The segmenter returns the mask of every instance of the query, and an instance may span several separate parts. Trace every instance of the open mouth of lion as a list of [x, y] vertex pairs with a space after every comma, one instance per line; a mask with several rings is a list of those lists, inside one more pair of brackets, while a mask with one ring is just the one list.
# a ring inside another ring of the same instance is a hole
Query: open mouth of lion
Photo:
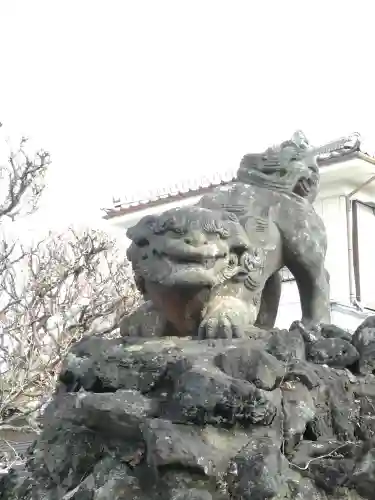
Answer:
[[163, 259], [167, 261], [171, 264], [177, 268], [181, 268], [182, 269], [186, 268], [190, 268], [192, 265], [204, 269], [212, 269], [219, 260], [222, 260], [226, 257], [222, 257], [192, 258], [194, 257], [177, 258], [164, 255]]
[[[172, 256], [163, 254], [158, 256], [160, 260], [160, 266], [150, 268], [150, 272], [149, 278], [153, 281], [165, 286], [204, 287], [212, 287], [217, 284], [218, 278], [221, 274], [230, 268], [231, 262], [228, 255], [221, 255], [214, 257], [199, 257], [190, 255], [189, 257], [185, 256]], [[157, 272], [154, 274], [154, 269]]]
[[199, 259], [186, 259], [187, 256], [178, 258], [169, 256], [163, 256], [163, 260], [169, 269], [169, 273], [164, 274], [163, 278], [159, 280], [159, 283], [168, 286], [173, 286], [180, 285], [186, 287], [214, 287], [224, 280], [229, 279], [238, 272], [238, 258], [233, 254], [224, 253], [214, 257], [207, 257]]
[[207, 284], [212, 280], [208, 278], [208, 274], [211, 274], [215, 267], [221, 260], [224, 265], [223, 258], [206, 258], [202, 259], [186, 258], [177, 258], [168, 256], [164, 256], [163, 259], [170, 265], [172, 270], [171, 274], [175, 281], [180, 275], [184, 282], [189, 281], [195, 282], [196, 280], [204, 282], [208, 280]]
[[301, 178], [298, 182], [296, 188], [295, 187], [295, 192], [301, 196], [304, 197], [308, 196], [311, 190], [312, 184], [311, 179], [307, 178]]

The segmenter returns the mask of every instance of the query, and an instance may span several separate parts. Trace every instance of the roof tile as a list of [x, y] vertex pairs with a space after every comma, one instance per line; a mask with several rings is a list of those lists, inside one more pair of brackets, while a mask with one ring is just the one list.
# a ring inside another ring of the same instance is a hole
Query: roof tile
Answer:
[[[216, 172], [209, 176], [204, 176], [199, 179], [194, 179], [184, 180], [167, 187], [161, 188], [141, 194], [136, 193], [132, 196], [121, 199], [114, 199], [112, 208], [103, 208], [105, 214], [104, 218], [109, 219], [118, 216], [137, 212], [149, 208], [162, 205], [166, 202], [173, 202], [204, 194], [217, 186], [229, 184], [235, 180], [237, 173], [237, 168], [221, 173]], [[323, 166], [342, 157], [355, 152], [360, 152], [370, 157], [375, 158], [375, 152], [372, 154], [367, 153], [362, 146], [362, 141], [359, 133], [354, 133], [327, 145], [327, 152], [320, 153], [317, 159], [320, 166]]]

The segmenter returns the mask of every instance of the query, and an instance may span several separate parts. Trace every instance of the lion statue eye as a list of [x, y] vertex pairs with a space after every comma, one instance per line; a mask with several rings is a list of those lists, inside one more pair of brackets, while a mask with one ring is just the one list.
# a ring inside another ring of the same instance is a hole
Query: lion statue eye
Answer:
[[148, 239], [143, 237], [144, 238], [141, 238], [135, 242], [137, 246], [141, 248], [144, 247], [148, 246], [149, 244], [149, 243]]

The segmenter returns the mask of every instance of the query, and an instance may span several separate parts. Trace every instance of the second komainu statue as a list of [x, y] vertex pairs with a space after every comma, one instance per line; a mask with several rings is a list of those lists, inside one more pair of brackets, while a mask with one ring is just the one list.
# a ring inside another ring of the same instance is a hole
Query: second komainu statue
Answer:
[[296, 279], [301, 299], [302, 317], [299, 327], [304, 332], [318, 332], [320, 323], [329, 323], [329, 278], [324, 266], [327, 244], [324, 224], [312, 206], [319, 189], [319, 171], [316, 159], [322, 148], [312, 149], [302, 132], [296, 132], [292, 139], [258, 154], [248, 154], [242, 160], [236, 178], [230, 185], [217, 187], [209, 194], [205, 195], [196, 205], [169, 210], [159, 215], [143, 217], [134, 227], [129, 229], [127, 235], [132, 242], [128, 254], [140, 290], [149, 301], [138, 314], [140, 321], [130, 317], [123, 325], [123, 334], [127, 330], [137, 335], [148, 336], [146, 317], [150, 318], [152, 334], [190, 336], [201, 338], [230, 338], [246, 336], [247, 329], [254, 325], [263, 328], [273, 328], [280, 300], [281, 282], [280, 271], [285, 265]]

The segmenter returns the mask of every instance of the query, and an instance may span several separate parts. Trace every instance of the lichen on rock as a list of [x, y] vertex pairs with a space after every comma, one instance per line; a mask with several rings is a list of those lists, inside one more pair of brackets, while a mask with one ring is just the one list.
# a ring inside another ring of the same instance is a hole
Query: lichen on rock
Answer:
[[297, 360], [295, 347], [303, 342], [307, 351], [312, 347], [302, 340], [296, 343], [296, 332], [289, 337], [291, 360], [284, 359], [288, 336], [279, 344], [280, 357], [275, 346], [276, 328], [270, 334], [259, 335], [257, 339], [218, 339], [199, 341], [186, 338], [89, 338], [73, 347], [62, 368], [56, 395], [44, 414], [42, 434], [30, 450], [26, 470], [22, 475], [14, 471], [2, 479], [0, 500], [65, 499], [110, 499], [159, 500], [289, 499], [372, 498], [375, 486], [375, 410], [375, 375], [353, 373], [354, 366], [337, 368], [333, 359], [333, 366], [306, 361], [303, 351]]

